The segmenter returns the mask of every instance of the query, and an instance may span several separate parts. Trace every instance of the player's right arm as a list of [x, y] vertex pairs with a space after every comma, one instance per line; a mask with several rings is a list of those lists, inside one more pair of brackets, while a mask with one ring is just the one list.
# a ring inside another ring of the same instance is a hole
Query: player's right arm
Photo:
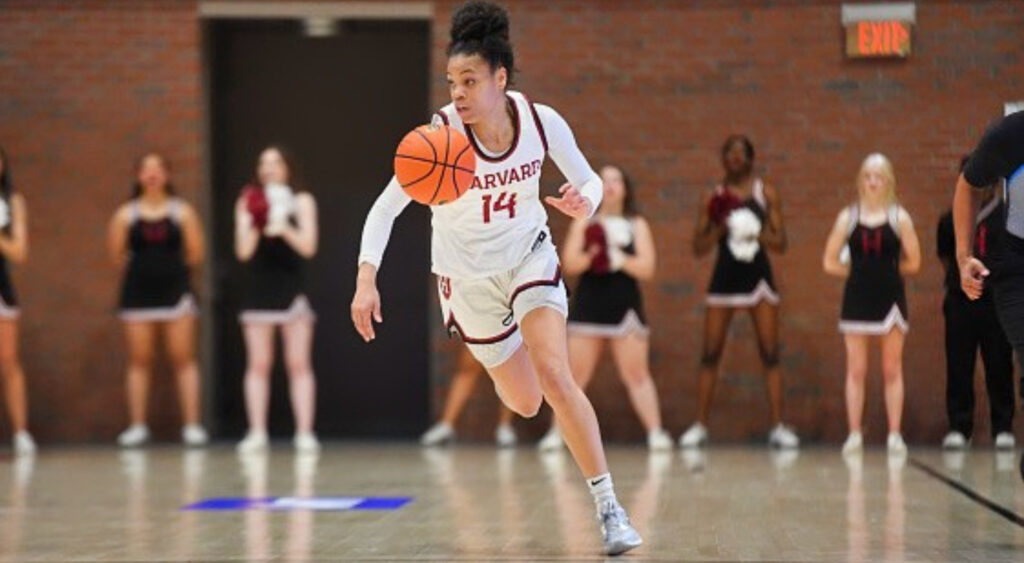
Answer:
[[382, 322], [380, 297], [376, 284], [376, 276], [389, 240], [394, 221], [412, 200], [404, 191], [396, 179], [392, 179], [372, 206], [365, 221], [361, 241], [355, 292], [351, 306], [351, 314], [354, 327], [367, 343], [376, 338], [372, 321]]

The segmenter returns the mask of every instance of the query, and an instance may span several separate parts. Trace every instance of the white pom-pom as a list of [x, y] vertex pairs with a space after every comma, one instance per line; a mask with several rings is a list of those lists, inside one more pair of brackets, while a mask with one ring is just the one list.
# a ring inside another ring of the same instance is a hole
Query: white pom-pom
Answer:
[[0, 229], [7, 227], [11, 222], [11, 217], [10, 208], [6, 200], [0, 197]]
[[271, 230], [277, 230], [284, 226], [294, 211], [295, 201], [294, 193], [290, 187], [282, 184], [273, 183], [269, 184], [265, 187], [265, 193], [269, 207], [267, 221], [268, 226], [272, 225]]
[[846, 265], [850, 263], [850, 249], [848, 245], [844, 245], [841, 250], [839, 256], [839, 260], [840, 264]]
[[633, 236], [631, 224], [629, 220], [623, 217], [615, 216], [610, 216], [599, 219], [605, 234], [609, 246], [623, 248], [632, 243]]
[[752, 262], [760, 249], [759, 238], [762, 227], [761, 221], [754, 212], [747, 208], [738, 208], [730, 213], [727, 219], [727, 226], [729, 231], [728, 246], [731, 252], [736, 259], [743, 262]]

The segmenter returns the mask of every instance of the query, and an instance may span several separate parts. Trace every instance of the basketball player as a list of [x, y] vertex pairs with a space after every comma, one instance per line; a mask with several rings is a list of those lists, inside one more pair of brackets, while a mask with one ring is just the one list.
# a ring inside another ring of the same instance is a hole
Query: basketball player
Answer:
[[[483, 368], [466, 346], [459, 350], [456, 370], [449, 388], [441, 419], [430, 428], [421, 436], [420, 443], [427, 448], [449, 443], [456, 438], [455, 425], [470, 397]], [[495, 442], [498, 447], [507, 448], [514, 447], [517, 443], [517, 437], [512, 425], [513, 412], [503, 405], [500, 407], [499, 422], [495, 432]]]
[[[627, 389], [630, 400], [646, 431], [648, 448], [653, 451], [673, 449], [672, 439], [662, 427], [658, 393], [648, 367], [649, 335], [638, 281], [652, 279], [656, 265], [656, 251], [648, 222], [637, 213], [632, 182], [618, 166], [605, 166], [600, 173], [603, 185], [603, 200], [596, 216], [589, 220], [577, 220], [572, 223], [562, 249], [562, 261], [567, 275], [580, 275], [579, 283], [574, 292], [568, 321], [570, 366], [579, 386], [585, 389], [591, 379], [604, 347], [609, 344], [621, 378]], [[560, 449], [564, 443], [556, 425], [538, 444], [542, 450]]]
[[[534, 417], [545, 399], [551, 405], [564, 436], [587, 481], [596, 505], [607, 554], [617, 555], [641, 545], [641, 540], [615, 496], [594, 410], [572, 376], [568, 360], [566, 329], [567, 301], [557, 254], [546, 224], [548, 218], [539, 194], [539, 173], [548, 153], [569, 181], [560, 190], [560, 197], [546, 196], [545, 203], [576, 220], [590, 217], [602, 199], [601, 181], [580, 152], [565, 120], [550, 107], [531, 104], [523, 94], [507, 90], [514, 73], [514, 57], [509, 38], [509, 23], [505, 9], [488, 2], [469, 2], [454, 12], [446, 69], [452, 103], [438, 111], [437, 120], [465, 133], [478, 158], [474, 187], [456, 201], [433, 208], [432, 269], [438, 275], [442, 314], [449, 331], [457, 332], [489, 373], [503, 402], [522, 417]], [[383, 322], [375, 279], [394, 220], [411, 200], [394, 178], [370, 210], [364, 228], [352, 315], [356, 329], [368, 343], [375, 338], [372, 321]]]
[[[946, 390], [946, 409], [950, 428], [942, 444], [944, 449], [961, 450], [968, 446], [973, 435], [975, 406], [974, 379], [976, 361], [979, 350], [983, 362], [993, 441], [997, 450], [1014, 450], [1015, 442], [1012, 427], [1015, 406], [1013, 386], [1013, 350], [1000, 324], [990, 288], [976, 301], [972, 301], [962, 292], [956, 258], [952, 210], [941, 215], [937, 230], [937, 250], [945, 272], [945, 297], [943, 303], [947, 373]], [[984, 191], [981, 208], [975, 220], [973, 255], [984, 261], [996, 253], [1003, 228], [1004, 209], [1000, 190], [990, 189]], [[961, 161], [960, 172], [970, 158], [966, 155]]]
[[889, 455], [905, 456], [907, 448], [901, 434], [901, 422], [904, 399], [902, 359], [905, 335], [909, 328], [903, 276], [916, 274], [920, 268], [920, 248], [910, 215], [899, 204], [896, 193], [896, 179], [892, 163], [883, 154], [873, 153], [864, 160], [857, 176], [858, 201], [841, 211], [827, 240], [823, 260], [825, 273], [846, 278], [839, 328], [843, 334], [847, 353], [846, 402], [850, 433], [843, 447], [843, 454], [856, 454], [862, 450], [863, 440], [861, 432], [870, 341], [874, 337], [880, 341], [885, 400], [889, 430], [887, 444]]
[[151, 152], [138, 161], [131, 200], [119, 207], [110, 224], [108, 240], [110, 255], [115, 264], [124, 269], [120, 302], [120, 316], [124, 325], [129, 355], [127, 382], [130, 425], [117, 439], [122, 447], [140, 447], [150, 439], [146, 416], [150, 379], [158, 332], [162, 329], [167, 351], [176, 374], [183, 420], [182, 439], [187, 446], [200, 446], [207, 443], [209, 437], [200, 423], [200, 383], [194, 348], [196, 307], [190, 286], [190, 269], [201, 265], [204, 255], [202, 225], [193, 208], [177, 196], [169, 179], [169, 165], [163, 156]]
[[703, 351], [699, 377], [699, 403], [698, 420], [679, 439], [682, 448], [700, 447], [707, 442], [710, 410], [718, 376], [719, 364], [732, 318], [737, 309], [749, 312], [756, 334], [767, 386], [773, 427], [769, 433], [769, 445], [780, 448], [797, 448], [800, 442], [794, 431], [783, 423], [783, 388], [778, 339], [778, 297], [767, 252], [784, 252], [788, 243], [781, 210], [781, 199], [777, 190], [753, 173], [755, 152], [751, 141], [744, 135], [734, 135], [727, 138], [721, 149], [721, 159], [726, 174], [722, 184], [702, 196], [693, 244], [696, 256], [701, 258], [717, 246], [718, 253], [706, 301]]
[[[987, 131], [975, 149], [957, 183], [953, 205], [957, 260], [960, 269], [961, 287], [970, 299], [975, 300], [981, 298], [987, 281], [993, 292], [993, 298], [1004, 330], [1020, 361], [1024, 356], [1024, 112], [1017, 112], [1005, 117]], [[1004, 218], [1005, 229], [998, 254], [985, 262], [976, 257], [973, 250], [973, 221], [977, 214], [978, 198], [974, 191], [996, 184], [1001, 179], [1006, 181], [1003, 196], [1007, 202]], [[1020, 471], [1024, 479], [1024, 456], [1022, 456]], [[1024, 395], [1024, 384], [1020, 391]]]
[[299, 454], [315, 454], [321, 449], [314, 428], [316, 386], [311, 360], [315, 314], [305, 294], [304, 264], [316, 254], [318, 239], [317, 209], [315, 200], [309, 192], [293, 190], [298, 183], [293, 161], [281, 147], [269, 146], [259, 154], [255, 180], [242, 190], [235, 207], [235, 252], [244, 269], [240, 319], [244, 336], [247, 359], [244, 390], [249, 429], [245, 437], [237, 446], [239, 452], [245, 454], [263, 451], [268, 447], [267, 419], [270, 395], [270, 378], [273, 361], [275, 331], [279, 328], [282, 335], [284, 357], [295, 424], [294, 447]]
[[24, 373], [21, 365], [18, 341], [19, 318], [20, 314], [13, 286], [8, 271], [8, 262], [21, 263], [25, 261], [28, 249], [27, 210], [24, 198], [21, 194], [14, 191], [10, 161], [5, 151], [0, 146], [0, 377], [2, 377], [7, 409], [13, 431], [13, 448], [16, 455], [23, 456], [34, 454], [37, 446], [27, 430], [28, 418], [28, 404]]

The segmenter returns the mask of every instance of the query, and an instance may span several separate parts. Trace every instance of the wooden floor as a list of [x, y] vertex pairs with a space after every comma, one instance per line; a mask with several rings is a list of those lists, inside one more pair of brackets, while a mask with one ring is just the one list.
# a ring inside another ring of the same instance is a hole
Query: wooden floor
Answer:
[[[529, 448], [503, 452], [481, 445], [424, 451], [413, 445], [332, 444], [317, 458], [297, 458], [284, 446], [267, 455], [240, 460], [227, 445], [194, 452], [164, 446], [130, 453], [108, 448], [44, 450], [35, 460], [0, 460], [0, 561], [260, 561], [429, 560], [439, 561], [600, 560], [598, 530], [589, 496], [568, 454], [540, 454]], [[806, 449], [797, 454], [776, 455], [757, 447], [710, 450], [706, 455], [675, 453], [650, 455], [643, 449], [619, 447], [609, 450], [617, 491], [647, 543], [625, 559], [660, 561], [1024, 561], [1024, 492], [1015, 457], [980, 449], [958, 457], [914, 447], [905, 463], [890, 463], [882, 451], [869, 451], [859, 460], [845, 461], [835, 449]], [[213, 497], [314, 497], [412, 497], [412, 502], [393, 510], [334, 511], [288, 510], [194, 511], [182, 507]]]

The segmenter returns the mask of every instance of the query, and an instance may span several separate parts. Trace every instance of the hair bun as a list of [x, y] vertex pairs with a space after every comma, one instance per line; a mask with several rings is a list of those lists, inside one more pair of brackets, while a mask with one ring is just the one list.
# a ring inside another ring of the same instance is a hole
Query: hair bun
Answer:
[[460, 7], [453, 16], [450, 34], [452, 44], [473, 41], [483, 41], [491, 37], [496, 37], [506, 42], [509, 41], [509, 19], [506, 10], [497, 4], [481, 1], [470, 1]]

